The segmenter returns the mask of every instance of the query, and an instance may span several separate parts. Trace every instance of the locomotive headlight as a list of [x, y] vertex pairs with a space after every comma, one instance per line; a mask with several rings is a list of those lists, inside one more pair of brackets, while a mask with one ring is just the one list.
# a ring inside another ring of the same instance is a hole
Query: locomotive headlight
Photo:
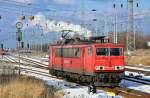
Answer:
[[103, 70], [104, 68], [104, 66], [95, 66], [95, 69], [98, 70]]
[[124, 66], [115, 66], [115, 70], [124, 70]]
[[96, 66], [95, 69], [98, 70], [99, 70], [99, 66]]

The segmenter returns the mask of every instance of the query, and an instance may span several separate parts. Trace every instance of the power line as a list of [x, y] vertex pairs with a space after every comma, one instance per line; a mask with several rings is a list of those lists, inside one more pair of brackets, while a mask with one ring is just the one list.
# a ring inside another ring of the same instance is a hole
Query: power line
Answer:
[[[28, 4], [15, 1], [5, 0], [3, 0], [1, 1], [0, 2], [4, 2], [1, 4], [7, 3], [5, 4], [9, 4], [20, 7], [29, 8], [36, 9], [37, 11], [37, 9], [41, 11], [48, 11], [46, 12], [52, 11], [56, 11], [61, 9], [56, 9], [56, 7], [52, 5], [51, 4], [51, 8], [43, 8], [38, 6], [42, 6], [40, 4], [36, 4], [32, 3]], [[75, 10], [65, 9], [65, 11], [76, 11], [80, 9], [78, 8]], [[52, 7], [53, 7], [53, 8], [52, 9]], [[62, 9], [61, 10], [62, 12]], [[64, 10], [64, 9], [63, 8], [63, 10]]]

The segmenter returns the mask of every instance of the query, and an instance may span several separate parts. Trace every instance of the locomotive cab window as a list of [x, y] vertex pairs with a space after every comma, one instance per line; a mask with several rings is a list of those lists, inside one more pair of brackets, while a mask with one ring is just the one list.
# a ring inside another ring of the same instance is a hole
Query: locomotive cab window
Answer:
[[80, 49], [78, 48], [64, 48], [63, 51], [63, 57], [66, 58], [79, 58], [80, 56]]
[[108, 48], [97, 48], [96, 51], [96, 55], [99, 56], [108, 56], [109, 52], [108, 53]]
[[61, 57], [61, 49], [60, 48], [56, 48], [55, 51], [55, 56], [57, 57]]
[[77, 57], [78, 59], [80, 56], [80, 52], [79, 48], [74, 48], [74, 53], [73, 57]]
[[91, 56], [92, 54], [92, 48], [90, 46], [88, 49], [88, 56]]
[[120, 48], [110, 48], [110, 56], [121, 56], [122, 54], [122, 49]]

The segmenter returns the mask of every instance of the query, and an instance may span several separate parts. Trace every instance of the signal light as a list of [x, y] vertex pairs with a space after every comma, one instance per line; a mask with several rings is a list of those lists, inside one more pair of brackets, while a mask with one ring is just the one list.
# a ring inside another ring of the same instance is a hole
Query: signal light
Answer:
[[24, 48], [24, 42], [21, 42], [21, 48]]
[[19, 20], [22, 20], [20, 21], [25, 20], [25, 16], [19, 16]]
[[29, 42], [27, 45], [28, 50], [30, 46], [29, 47]]
[[121, 8], [123, 8], [123, 4], [121, 4]]
[[137, 2], [137, 7], [139, 7], [139, 4]]
[[32, 20], [30, 21], [34, 20], [34, 16], [29, 16], [29, 20]]
[[3, 49], [3, 44], [1, 44], [1, 48]]
[[92, 9], [92, 11], [96, 11], [96, 9]]
[[93, 21], [97, 21], [97, 19], [93, 19]]
[[117, 5], [113, 4], [113, 8], [116, 8], [116, 6]]

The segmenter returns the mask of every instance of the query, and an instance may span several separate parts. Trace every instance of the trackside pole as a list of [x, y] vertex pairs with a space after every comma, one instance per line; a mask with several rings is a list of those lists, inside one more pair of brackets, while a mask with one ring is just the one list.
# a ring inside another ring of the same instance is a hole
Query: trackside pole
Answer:
[[88, 86], [88, 91], [89, 95], [91, 93], [94, 93], [92, 94], [96, 93], [96, 87], [93, 82], [92, 84]]

